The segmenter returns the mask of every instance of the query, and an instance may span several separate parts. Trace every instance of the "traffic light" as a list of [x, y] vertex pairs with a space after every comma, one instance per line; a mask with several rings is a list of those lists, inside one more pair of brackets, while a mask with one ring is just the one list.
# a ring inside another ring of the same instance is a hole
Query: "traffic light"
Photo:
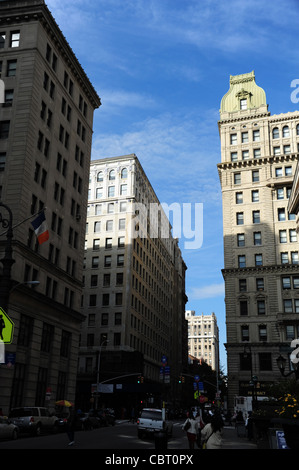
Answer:
[[185, 383], [185, 378], [186, 377], [182, 376], [182, 383]]
[[182, 376], [179, 376], [179, 384], [183, 383], [182, 382]]
[[142, 375], [140, 378], [140, 383], [143, 383], [144, 382], [144, 378]]
[[141, 376], [138, 376], [137, 383], [139, 384], [141, 381]]

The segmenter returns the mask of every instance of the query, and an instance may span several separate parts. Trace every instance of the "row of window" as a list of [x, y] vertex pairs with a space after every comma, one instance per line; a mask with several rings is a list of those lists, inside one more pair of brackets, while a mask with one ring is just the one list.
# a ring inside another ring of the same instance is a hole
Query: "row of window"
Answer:
[[[243, 255], [238, 255], [238, 268], [241, 268], [252, 267], [252, 263], [248, 266], [247, 267], [246, 255], [242, 254]], [[258, 267], [259, 266], [263, 266], [263, 255], [260, 253], [256, 253], [258, 254], [254, 254], [254, 266]], [[294, 251], [296, 252], [291, 252], [291, 264], [298, 264], [298, 251]], [[281, 260], [282, 264], [289, 264], [289, 257], [288, 253], [281, 253]]]
[[[100, 276], [97, 274], [91, 274], [90, 279], [90, 288], [98, 287], [99, 286], [99, 282]], [[102, 284], [103, 287], [111, 287], [111, 273], [103, 273], [103, 277]], [[124, 280], [123, 272], [117, 272], [115, 276], [115, 285], [118, 286], [122, 286], [123, 284], [123, 278]], [[85, 276], [83, 276], [83, 284], [85, 287]]]
[[[105, 307], [108, 306], [113, 306], [111, 302], [112, 302], [112, 294], [108, 293], [103, 293], [101, 297], [101, 306]], [[89, 301], [88, 306], [91, 307], [97, 307], [99, 303], [97, 303], [100, 296], [101, 295], [94, 294], [90, 294], [89, 297]], [[114, 306], [121, 306], [123, 303], [123, 296], [122, 292], [120, 292], [114, 294]]]
[[[127, 208], [127, 201], [116, 202], [118, 203], [111, 202], [107, 203], [106, 210], [107, 215], [108, 214], [112, 214], [116, 212], [115, 211], [116, 204], [119, 211], [120, 212], [126, 212]], [[91, 214], [91, 207], [93, 207], [93, 214], [91, 215], [102, 215], [103, 213], [103, 204], [96, 204], [94, 205], [88, 205], [87, 211], [87, 215], [90, 216]]]
[[[286, 313], [299, 313], [299, 299], [283, 299], [283, 312]], [[265, 315], [266, 313], [266, 305], [265, 300], [261, 299], [256, 301], [256, 311], [257, 315]], [[239, 307], [240, 315], [243, 316], [248, 316], [249, 312], [248, 306], [248, 302], [246, 299], [242, 299], [239, 303]]]
[[[295, 214], [291, 214], [284, 208], [278, 208], [277, 211], [277, 219], [279, 222], [283, 222], [287, 220], [293, 220], [297, 219]], [[254, 210], [256, 211], [252, 211], [252, 223], [255, 224], [259, 224], [260, 222], [260, 211], [258, 210]], [[237, 212], [236, 215], [236, 224], [239, 225], [244, 225], [244, 213], [242, 212]], [[252, 202], [259, 202], [258, 199], [258, 195], [253, 194], [252, 197], [255, 198]], [[240, 201], [240, 195], [236, 195], [236, 200], [239, 197], [238, 201]], [[293, 234], [293, 229], [289, 231]], [[237, 203], [239, 204], [243, 202], [243, 199], [242, 201]], [[287, 211], [287, 215], [286, 217], [286, 213]], [[289, 240], [292, 241], [294, 240]]]
[[[58, 60], [57, 56], [52, 49], [49, 42], [46, 47], [46, 52], [45, 56], [47, 61], [55, 73], [57, 70]], [[63, 81], [63, 85], [68, 94], [73, 98], [74, 84], [69, 75], [65, 70], [64, 72]], [[87, 104], [83, 98], [81, 94], [79, 94], [78, 108], [85, 118], [87, 115]], [[66, 112], [63, 112], [63, 108], [68, 114], [70, 108], [68, 107], [67, 112], [66, 110], [66, 102], [64, 98], [63, 98], [62, 109], [63, 115]]]
[[[290, 129], [288, 125], [284, 125], [281, 130], [281, 134], [282, 138], [286, 138], [290, 137]], [[249, 143], [249, 133], [248, 131], [244, 131], [242, 132], [241, 133], [241, 138], [240, 140], [242, 144], [247, 143]], [[230, 145], [237, 145], [238, 143], [238, 134], [234, 132], [230, 134]], [[252, 131], [252, 141], [255, 142], [259, 142], [260, 140], [260, 130], [258, 129]], [[280, 138], [280, 128], [276, 127], [272, 129], [272, 139], [276, 139]], [[296, 129], [296, 135], [299, 136], [299, 124], [297, 124]]]
[[[105, 229], [108, 233], [114, 230], [114, 220], [107, 220], [102, 224], [105, 225]], [[93, 233], [97, 233], [101, 232], [102, 222], [103, 221], [96, 221], [94, 222], [93, 223]], [[126, 218], [122, 218], [118, 220], [118, 225], [117, 229], [122, 231], [126, 229]], [[88, 233], [90, 222], [86, 223], [86, 234]]]
[[[22, 313], [20, 321], [18, 337], [18, 346], [28, 347], [30, 346], [33, 338], [34, 322], [34, 318], [23, 314]], [[50, 353], [54, 344], [55, 326], [47, 323], [43, 322], [43, 327], [42, 331], [40, 347], [40, 351], [47, 353]], [[71, 350], [72, 334], [65, 330], [61, 330], [60, 355], [62, 357], [69, 357], [70, 351]]]
[[[113, 169], [108, 172], [108, 180], [111, 181], [115, 180], [116, 178], [116, 171], [117, 170]], [[99, 171], [96, 176], [96, 180], [97, 182], [101, 182], [104, 181], [104, 173], [103, 171]], [[127, 168], [123, 168], [122, 170], [121, 168], [120, 175], [121, 179], [125, 179], [128, 177], [128, 173]], [[91, 176], [90, 174], [89, 181], [90, 183], [91, 181]]]
[[[114, 197], [117, 195], [116, 192], [116, 185], [112, 185], [107, 187], [107, 196], [110, 197]], [[95, 199], [100, 199], [104, 197], [105, 197], [103, 187], [100, 187], [95, 189]], [[127, 184], [120, 184], [118, 190], [118, 195], [123, 196], [127, 195]], [[93, 199], [92, 195], [92, 191], [89, 187], [88, 194], [88, 200], [89, 200]]]
[[8, 47], [13, 48], [19, 47], [20, 43], [20, 31], [18, 30], [14, 31], [11, 31], [7, 36], [6, 32], [0, 32], [0, 49], [6, 48], [5, 47], [7, 43]]
[[[95, 343], [95, 335], [92, 333], [88, 333], [87, 336], [87, 347], [92, 347], [98, 344]], [[113, 346], [120, 346], [121, 344], [121, 333], [119, 332], [115, 332], [113, 335]], [[86, 372], [92, 369], [90, 364], [86, 363]]]
[[[291, 194], [292, 188], [290, 187], [282, 187], [276, 189], [276, 199], [279, 200], [289, 199]], [[252, 190], [251, 193], [251, 202], [260, 202], [259, 190]], [[235, 193], [235, 200], [236, 204], [243, 204], [244, 200], [243, 199], [243, 191], [239, 191]]]
[[[286, 166], [284, 167], [276, 167], [275, 170], [275, 177], [278, 178], [285, 176], [287, 177], [292, 176], [292, 166]], [[233, 180], [235, 185], [240, 185], [241, 183], [241, 172], [235, 172], [233, 175]], [[252, 182], [259, 182], [259, 170], [253, 170], [252, 173]]]
[[[100, 257], [98, 256], [93, 256], [91, 260], [91, 268], [94, 269], [98, 269], [100, 266]], [[116, 258], [116, 267], [120, 267], [124, 266], [124, 254], [118, 254]], [[112, 255], [106, 255], [104, 258], [104, 266], [105, 268], [112, 267]], [[86, 266], [86, 259], [84, 259], [84, 265], [83, 267], [85, 270]]]
[[[272, 371], [272, 357], [271, 353], [257, 353], [256, 355], [257, 361], [258, 361], [256, 365], [259, 369], [261, 371]], [[250, 371], [252, 370], [252, 366], [251, 355], [242, 353], [241, 355], [240, 353], [240, 365], [239, 367], [241, 371]], [[246, 341], [246, 339], [243, 340]]]

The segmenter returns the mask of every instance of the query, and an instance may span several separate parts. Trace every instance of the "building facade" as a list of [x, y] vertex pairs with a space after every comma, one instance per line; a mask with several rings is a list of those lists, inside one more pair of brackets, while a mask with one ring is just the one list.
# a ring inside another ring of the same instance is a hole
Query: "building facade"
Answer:
[[230, 77], [230, 88], [221, 101], [219, 128], [221, 144], [221, 162], [218, 167], [222, 192], [224, 243], [224, 269], [227, 335], [227, 345], [229, 406], [233, 407], [233, 396], [238, 395], [265, 395], [268, 385], [281, 379], [276, 360], [280, 354], [287, 355], [290, 351], [290, 341], [298, 336], [299, 285], [298, 244], [295, 216], [288, 212], [288, 204], [298, 157], [299, 133], [299, 112], [271, 115], [268, 109], [265, 92], [256, 84], [254, 72]]
[[[187, 360], [187, 351], [182, 343], [183, 321], [186, 301], [185, 290], [185, 265], [176, 239], [171, 236], [171, 227], [163, 211], [159, 209], [159, 201], [136, 155], [132, 154], [119, 157], [91, 161], [84, 266], [84, 293], [82, 312], [86, 319], [82, 327], [78, 381], [79, 385], [78, 400], [85, 400], [90, 398], [92, 384], [108, 381], [118, 387], [114, 391], [131, 393], [132, 402], [139, 391], [156, 397], [160, 396], [162, 382], [170, 388]], [[166, 371], [161, 379], [162, 358], [167, 358]], [[117, 402], [126, 401], [127, 396], [122, 395]], [[139, 376], [143, 376], [142, 384], [137, 384]]]
[[[0, 244], [1, 270], [0, 291], [1, 305], [14, 323], [14, 335], [12, 343], [5, 346], [5, 351], [9, 361], [0, 365], [0, 406], [6, 414], [14, 406], [51, 405], [60, 398], [74, 399], [80, 326], [83, 318], [80, 310], [86, 215], [93, 120], [94, 110], [100, 106], [101, 101], [43, 0], [0, 1], [0, 60], [1, 80], [4, 85], [3, 102], [0, 106], [0, 193], [1, 231]], [[44, 208], [50, 239], [39, 246], [31, 223]], [[8, 233], [3, 220], [9, 220], [10, 210], [13, 218], [9, 223], [13, 233]], [[12, 251], [7, 250], [12, 239]]]
[[194, 310], [187, 310], [185, 313], [185, 317], [188, 322], [188, 349], [189, 355], [193, 356], [201, 361], [203, 361], [209, 365], [215, 372], [219, 371], [219, 332], [217, 324], [217, 319], [215, 313], [208, 315], [200, 314], [202, 315], [196, 315]]

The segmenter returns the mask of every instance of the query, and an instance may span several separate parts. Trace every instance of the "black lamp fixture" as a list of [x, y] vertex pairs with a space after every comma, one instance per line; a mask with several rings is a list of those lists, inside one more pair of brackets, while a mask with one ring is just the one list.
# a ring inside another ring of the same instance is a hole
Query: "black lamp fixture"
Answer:
[[294, 369], [287, 373], [285, 373], [285, 369], [287, 361], [281, 354], [276, 360], [278, 368], [280, 372], [283, 377], [289, 377], [290, 375], [295, 374], [296, 381], [297, 380], [299, 379], [299, 370], [298, 363], [293, 363], [294, 365]]

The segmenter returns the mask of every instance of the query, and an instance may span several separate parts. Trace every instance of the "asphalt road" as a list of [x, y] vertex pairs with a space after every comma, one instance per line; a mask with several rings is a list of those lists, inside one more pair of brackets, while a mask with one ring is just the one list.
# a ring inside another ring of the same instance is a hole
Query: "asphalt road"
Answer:
[[[108, 449], [127, 449], [125, 450], [134, 449], [155, 450], [155, 442], [153, 438], [149, 437], [141, 439], [137, 438], [137, 424], [127, 422], [117, 422], [115, 426], [104, 427], [88, 431], [77, 431], [75, 434], [75, 444], [72, 446], [68, 446], [69, 441], [66, 433], [51, 434], [34, 437], [23, 435], [16, 440], [0, 441], [0, 450], [5, 449], [15, 450], [16, 449]], [[168, 439], [167, 449], [188, 449], [188, 444], [186, 436], [182, 428], [182, 422], [174, 422], [173, 431], [173, 436]]]

